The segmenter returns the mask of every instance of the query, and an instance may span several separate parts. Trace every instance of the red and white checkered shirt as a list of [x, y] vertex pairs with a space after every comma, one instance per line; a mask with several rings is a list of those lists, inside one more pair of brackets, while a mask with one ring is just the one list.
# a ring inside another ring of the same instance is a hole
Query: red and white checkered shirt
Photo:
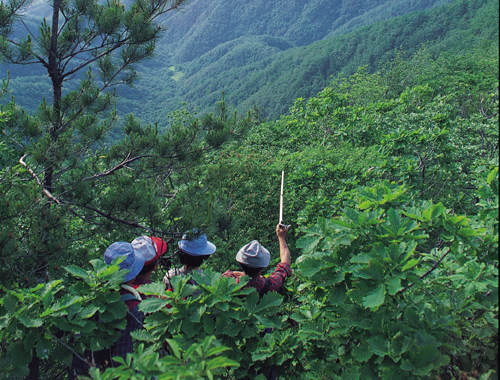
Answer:
[[[260, 293], [264, 289], [266, 281], [268, 282], [268, 292], [277, 291], [281, 288], [286, 278], [287, 277], [291, 276], [291, 268], [289, 264], [280, 262], [277, 266], [275, 271], [271, 275], [266, 278], [262, 276], [259, 276], [252, 279], [247, 283], [246, 287], [250, 286], [255, 288]], [[227, 270], [222, 276], [235, 278], [237, 284], [239, 282], [239, 278], [235, 276], [231, 270]]]

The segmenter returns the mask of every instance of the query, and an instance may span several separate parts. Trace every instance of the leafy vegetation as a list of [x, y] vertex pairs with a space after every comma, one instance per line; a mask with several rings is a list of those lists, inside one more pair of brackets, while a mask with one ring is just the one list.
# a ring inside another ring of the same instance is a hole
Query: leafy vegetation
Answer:
[[[138, 235], [150, 233], [170, 240], [171, 249], [182, 231], [194, 227], [202, 228], [218, 248], [205, 265], [205, 278], [193, 275], [199, 286], [189, 285], [188, 278], [174, 277], [174, 292], [165, 292], [161, 271], [155, 273], [155, 283], [140, 287], [143, 293], [152, 296], [139, 305], [146, 314], [144, 329], [133, 333], [138, 343], [135, 353], [117, 367], [90, 371], [93, 379], [136, 378], [266, 378], [261, 372], [273, 364], [281, 379], [431, 379], [498, 378], [498, 40], [492, 39], [466, 49], [455, 48], [435, 56], [433, 45], [383, 61], [376, 73], [361, 65], [352, 76], [336, 78], [311, 98], [300, 98], [276, 121], [264, 122], [257, 109], [241, 118], [228, 107], [223, 96], [212, 114], [198, 115], [182, 109], [168, 115], [168, 128], [142, 125], [130, 115], [124, 128], [124, 139], [111, 146], [95, 137], [102, 114], [82, 113], [96, 123], [88, 124], [75, 118], [72, 135], [78, 145], [88, 140], [85, 151], [68, 142], [48, 143], [47, 113], [29, 116], [13, 103], [1, 109], [2, 134], [0, 142], [0, 244], [2, 255], [0, 302], [1, 376], [8, 379], [27, 378], [64, 379], [74, 357], [86, 360], [86, 351], [109, 348], [123, 327], [125, 308], [116, 291], [121, 280], [116, 267], [103, 264], [102, 251], [114, 240], [130, 241]], [[270, 269], [276, 262], [277, 243], [275, 235], [281, 169], [286, 173], [284, 221], [293, 225], [287, 239], [293, 255], [293, 274], [280, 293], [271, 293], [260, 299], [255, 291], [219, 274], [235, 265], [234, 257], [240, 246], [256, 238], [273, 253]], [[60, 166], [51, 189], [43, 185], [46, 156], [50, 150]], [[77, 93], [84, 97], [95, 91], [88, 76]]]

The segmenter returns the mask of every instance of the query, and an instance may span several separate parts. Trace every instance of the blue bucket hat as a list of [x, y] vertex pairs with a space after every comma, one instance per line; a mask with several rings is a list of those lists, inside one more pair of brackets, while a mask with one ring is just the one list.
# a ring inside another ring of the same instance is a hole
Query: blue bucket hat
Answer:
[[105, 252], [104, 257], [106, 264], [111, 264], [113, 260], [119, 257], [125, 258], [118, 264], [121, 270], [125, 269], [129, 269], [131, 271], [124, 276], [124, 282], [128, 282], [137, 276], [142, 269], [144, 265], [145, 261], [143, 254], [139, 251], [134, 249], [131, 243], [125, 242], [115, 242], [109, 246]]
[[199, 232], [195, 229], [192, 230], [187, 232], [183, 235], [182, 240], [178, 242], [179, 249], [185, 253], [192, 256], [198, 256], [209, 255], [213, 254], [216, 250], [216, 246], [212, 243], [207, 240], [207, 236], [204, 234], [200, 235], [190, 240], [188, 236]]

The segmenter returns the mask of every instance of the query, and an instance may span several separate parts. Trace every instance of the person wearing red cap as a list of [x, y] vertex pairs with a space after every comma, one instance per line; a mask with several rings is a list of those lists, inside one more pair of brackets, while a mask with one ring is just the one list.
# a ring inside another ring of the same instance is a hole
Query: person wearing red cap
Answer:
[[153, 283], [150, 279], [151, 275], [159, 266], [159, 259], [166, 251], [167, 247], [167, 243], [161, 239], [157, 237], [140, 236], [133, 240], [131, 243], [134, 249], [142, 253], [145, 259], [144, 267], [142, 269], [133, 281], [132, 286], [134, 289], [138, 289], [141, 285]]

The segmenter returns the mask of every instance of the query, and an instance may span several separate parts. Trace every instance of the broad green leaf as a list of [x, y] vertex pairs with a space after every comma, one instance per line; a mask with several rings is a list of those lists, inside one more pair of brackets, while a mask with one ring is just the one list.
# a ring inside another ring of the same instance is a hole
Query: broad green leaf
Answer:
[[153, 297], [142, 301], [139, 305], [139, 309], [145, 313], [153, 313], [165, 307], [169, 302], [170, 301], [164, 299]]
[[386, 288], [384, 284], [379, 284], [373, 291], [369, 292], [368, 292], [366, 297], [363, 297], [363, 306], [367, 308], [373, 309], [378, 307], [383, 304], [385, 298]]
[[166, 340], [169, 345], [174, 356], [179, 359], [182, 360], [181, 354], [180, 353], [179, 346], [175, 340], [171, 339], [168, 339]]
[[157, 339], [149, 332], [143, 329], [144, 330], [138, 330], [131, 332], [131, 336], [135, 339], [139, 340], [140, 341], [144, 341], [154, 343]]
[[283, 301], [283, 298], [279, 293], [275, 292], [269, 292], [263, 296], [259, 302], [258, 307], [259, 307], [259, 311], [272, 307], [276, 307], [280, 306]]
[[32, 348], [25, 350], [23, 342], [12, 342], [10, 345], [10, 364], [16, 367], [20, 367], [26, 365], [31, 361], [33, 353], [33, 349]]
[[372, 338], [368, 339], [367, 343], [368, 343], [370, 351], [378, 356], [384, 357], [384, 356], [389, 354], [390, 346], [390, 342], [385, 340], [384, 338], [378, 335], [377, 335]]
[[361, 375], [358, 368], [354, 366], [349, 366], [351, 367], [347, 367], [342, 373], [340, 378], [343, 380], [359, 380], [361, 377]]
[[189, 315], [188, 320], [192, 322], [198, 323], [205, 312], [207, 308], [207, 307], [205, 304], [204, 306], [198, 307], [194, 312]]
[[23, 315], [18, 315], [17, 318], [23, 325], [29, 328], [34, 327], [39, 327], [43, 325], [43, 320], [39, 318], [34, 318]]
[[312, 259], [305, 259], [299, 263], [298, 267], [302, 275], [306, 277], [311, 277], [313, 276], [320, 271], [321, 271], [324, 264], [320, 261]]
[[365, 362], [369, 360], [373, 355], [373, 353], [370, 349], [370, 348], [369, 344], [363, 343], [360, 344], [360, 345], [353, 348], [352, 352], [357, 361], [361, 362]]
[[222, 346], [218, 346], [220, 347], [213, 347], [208, 350], [205, 355], [205, 357], [209, 358], [208, 357], [216, 355], [229, 350], [231, 349], [228, 347]]
[[10, 315], [14, 315], [16, 311], [16, 309], [18, 305], [19, 299], [13, 295], [11, 294], [7, 294], [3, 297], [2, 302], [3, 300], [3, 306], [6, 308]]
[[239, 367], [240, 365], [239, 363], [235, 361], [223, 356], [219, 356], [208, 361], [207, 364], [207, 369], [212, 370], [217, 368], [232, 367]]
[[490, 184], [495, 178], [497, 174], [499, 169], [497, 165], [488, 175], [487, 178], [487, 183]]
[[88, 274], [84, 269], [74, 265], [70, 265], [63, 268], [74, 276], [81, 278], [88, 281], [90, 280], [90, 278]]
[[398, 212], [392, 208], [390, 208], [387, 213], [388, 220], [390, 224], [391, 229], [395, 234], [397, 237], [401, 224], [401, 219]]
[[47, 359], [48, 358], [52, 348], [52, 341], [49, 339], [47, 339], [46, 335], [39, 334], [37, 339], [36, 346], [36, 352], [38, 357], [43, 359]]
[[407, 270], [412, 268], [420, 262], [420, 259], [411, 259], [403, 266], [402, 270], [403, 272]]
[[307, 236], [298, 240], [296, 244], [296, 247], [302, 250], [303, 253], [309, 253], [314, 251], [320, 242], [323, 238], [324, 237], [311, 236]]
[[390, 295], [394, 295], [403, 288], [401, 285], [401, 278], [399, 277], [391, 277], [387, 283], [387, 290]]
[[89, 306], [84, 308], [80, 311], [79, 316], [82, 319], [86, 319], [92, 317], [99, 309], [99, 307], [93, 306]]

